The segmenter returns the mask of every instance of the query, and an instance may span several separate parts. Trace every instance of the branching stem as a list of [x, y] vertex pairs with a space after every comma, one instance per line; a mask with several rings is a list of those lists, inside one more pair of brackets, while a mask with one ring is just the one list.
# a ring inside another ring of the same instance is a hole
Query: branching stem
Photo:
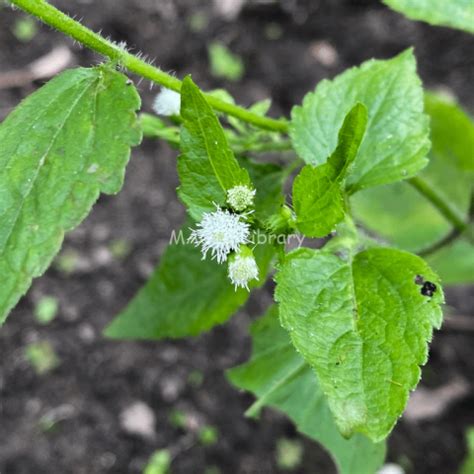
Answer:
[[[181, 88], [181, 81], [175, 77], [162, 71], [158, 68], [130, 53], [123, 47], [104, 38], [73, 19], [44, 0], [10, 0], [11, 3], [45, 23], [72, 38], [87, 47], [117, 62], [125, 68], [134, 73], [172, 90], [179, 92]], [[217, 110], [263, 129], [284, 133], [288, 132], [288, 121], [284, 119], [274, 119], [256, 114], [242, 107], [225, 102], [210, 95], [205, 95], [208, 103]]]

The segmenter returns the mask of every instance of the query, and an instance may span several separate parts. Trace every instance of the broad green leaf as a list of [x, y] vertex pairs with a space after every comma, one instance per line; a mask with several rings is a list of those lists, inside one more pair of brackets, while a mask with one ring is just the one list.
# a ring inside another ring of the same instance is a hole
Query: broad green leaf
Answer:
[[[451, 232], [452, 226], [427, 199], [407, 183], [394, 183], [389, 185], [366, 190], [356, 194], [351, 200], [354, 217], [367, 228], [395, 246], [417, 252], [430, 247]], [[429, 165], [419, 175], [436, 188], [458, 213], [468, 219], [469, 210], [474, 181], [472, 171], [474, 167], [474, 122], [457, 106], [438, 95], [428, 94], [425, 101], [427, 111], [431, 120], [431, 134], [432, 146]]]
[[471, 0], [383, 0], [388, 6], [401, 13], [411, 19], [424, 21], [433, 25], [447, 26], [463, 30], [474, 34], [474, 2]]
[[474, 245], [465, 238], [460, 237], [453, 242], [443, 247], [426, 258], [427, 262], [433, 267], [440, 276], [444, 285], [474, 284]]
[[296, 425], [299, 431], [319, 442], [329, 451], [341, 474], [373, 474], [382, 463], [385, 455], [385, 443], [373, 443], [363, 435], [357, 434], [348, 440], [342, 437], [337, 428], [322, 390], [312, 369], [294, 349], [287, 333], [279, 324], [277, 307], [273, 306], [265, 316], [252, 325], [253, 351], [251, 359], [246, 363], [227, 372], [228, 377], [235, 386], [252, 392], [259, 398], [248, 411], [248, 415], [255, 415], [263, 405], [275, 407], [288, 415]]
[[181, 185], [178, 189], [179, 198], [188, 206], [190, 216], [196, 220], [200, 220], [203, 213], [216, 209], [214, 204], [225, 205], [226, 191], [236, 185], [243, 184], [250, 185], [250, 181], [247, 171], [241, 168], [227, 142], [222, 126], [201, 92], [188, 75], [183, 82], [181, 92], [181, 115], [183, 119], [183, 125], [181, 131], [181, 148], [182, 154], [178, 159], [178, 169]]
[[[289, 332], [294, 346], [315, 370], [339, 428], [344, 436], [349, 436], [355, 432], [363, 433], [376, 442], [386, 437], [403, 411], [410, 391], [416, 387], [421, 373], [419, 366], [426, 362], [428, 350], [427, 343], [431, 338], [433, 327], [439, 328], [442, 318], [441, 305], [443, 297], [438, 278], [421, 258], [403, 251], [385, 248], [376, 248], [360, 252], [350, 261], [324, 251], [301, 249], [290, 253], [276, 276], [277, 287], [275, 297], [279, 305], [281, 323]], [[418, 275], [438, 286], [432, 297], [424, 296], [414, 279]]]
[[140, 143], [141, 134], [137, 125], [135, 111], [140, 107], [140, 99], [133, 85], [127, 85], [126, 76], [103, 66], [90, 69], [79, 68], [64, 72], [22, 102], [0, 125], [0, 269], [2, 277], [0, 293], [0, 323], [4, 321], [7, 314], [30, 285], [32, 278], [42, 275], [60, 248], [65, 232], [71, 230], [85, 218], [101, 192], [112, 194], [120, 190], [131, 147]]
[[[247, 300], [249, 292], [241, 288], [236, 291], [227, 276], [227, 265], [208, 259], [203, 259], [199, 249], [186, 242], [188, 230], [174, 234], [175, 242], [170, 242], [157, 268], [151, 278], [133, 299], [121, 314], [106, 328], [105, 335], [112, 338], [125, 339], [150, 339], [177, 338], [198, 335], [229, 319], [240, 306]], [[273, 248], [268, 245], [258, 245], [254, 251], [260, 270], [258, 286], [265, 282], [269, 264], [274, 252]]]
[[349, 167], [355, 159], [364, 135], [367, 123], [367, 109], [360, 103], [354, 106], [347, 115], [339, 133], [338, 145], [326, 163], [318, 166], [306, 165], [295, 179], [293, 186], [293, 204], [297, 219], [296, 224], [298, 229], [305, 235], [311, 237], [322, 237], [330, 233], [336, 224], [344, 218], [345, 210], [343, 183]]
[[430, 147], [428, 118], [423, 114], [423, 94], [421, 82], [416, 72], [416, 64], [412, 50], [408, 50], [390, 60], [371, 60], [364, 63], [359, 67], [348, 70], [331, 81], [325, 80], [319, 83], [314, 92], [305, 96], [302, 106], [293, 107], [290, 134], [295, 150], [307, 163], [315, 165], [324, 163], [337, 146], [337, 132], [340, 128], [346, 115], [356, 102], [360, 102], [367, 107], [369, 119], [365, 136], [350, 174], [347, 179], [347, 187], [352, 191], [377, 185], [401, 180], [414, 175], [427, 164], [426, 155]]

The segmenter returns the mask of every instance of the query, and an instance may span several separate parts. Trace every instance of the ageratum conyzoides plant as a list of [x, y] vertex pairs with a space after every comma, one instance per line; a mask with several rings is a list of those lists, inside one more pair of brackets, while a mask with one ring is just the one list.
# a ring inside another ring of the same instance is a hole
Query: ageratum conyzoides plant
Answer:
[[[473, 240], [469, 214], [472, 200], [474, 131], [472, 120], [453, 101], [423, 90], [412, 48], [386, 60], [370, 60], [318, 85], [293, 107], [290, 119], [268, 117], [269, 100], [245, 108], [238, 106], [226, 91], [203, 92], [188, 75], [181, 81], [130, 53], [124, 45], [105, 39], [42, 0], [10, 0], [16, 6], [106, 58], [99, 66], [66, 70], [25, 99], [0, 125], [0, 323], [60, 250], [64, 235], [83, 220], [101, 193], [119, 193], [132, 146], [139, 146], [143, 135], [162, 139], [178, 149], [179, 198], [189, 214], [181, 229], [170, 229], [171, 239], [152, 277], [104, 332], [107, 337], [122, 339], [157, 339], [195, 336], [227, 321], [248, 298], [251, 292], [273, 278], [275, 303], [252, 326], [253, 352], [248, 363], [230, 370], [227, 377], [237, 387], [253, 392], [257, 399], [247, 413], [256, 416], [263, 406], [273, 406], [286, 413], [302, 432], [321, 443], [330, 452], [341, 474], [374, 474], [384, 460], [385, 441], [406, 406], [409, 394], [418, 384], [433, 333], [442, 324], [443, 284], [467, 283], [473, 279]], [[473, 4], [458, 0], [427, 7], [423, 0], [386, 0], [388, 4], [414, 18], [472, 31]], [[140, 96], [127, 71], [162, 86], [153, 106], [156, 114], [139, 114]], [[267, 152], [274, 162], [259, 160]]]

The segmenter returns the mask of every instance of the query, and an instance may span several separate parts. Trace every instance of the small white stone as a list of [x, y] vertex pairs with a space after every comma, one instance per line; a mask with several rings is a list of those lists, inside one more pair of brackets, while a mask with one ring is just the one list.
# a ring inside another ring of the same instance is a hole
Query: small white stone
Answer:
[[150, 407], [143, 402], [137, 401], [126, 408], [120, 415], [120, 424], [123, 430], [128, 433], [141, 436], [145, 438], [153, 438], [155, 434], [155, 416]]
[[377, 474], [405, 474], [405, 473], [404, 469], [400, 466], [396, 464], [392, 463], [387, 463], [379, 470]]

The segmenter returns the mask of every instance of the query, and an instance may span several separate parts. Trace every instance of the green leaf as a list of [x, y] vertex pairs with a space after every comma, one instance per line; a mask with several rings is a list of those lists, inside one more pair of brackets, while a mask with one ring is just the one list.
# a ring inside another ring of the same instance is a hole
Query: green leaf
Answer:
[[347, 186], [352, 191], [372, 186], [401, 180], [414, 175], [427, 164], [426, 156], [430, 145], [428, 137], [429, 133], [428, 119], [423, 113], [423, 94], [421, 82], [416, 72], [416, 63], [411, 49], [390, 60], [371, 60], [364, 63], [359, 67], [350, 69], [331, 81], [325, 80], [319, 83], [315, 91], [306, 95], [302, 106], [293, 107], [290, 134], [296, 153], [309, 164], [322, 164], [337, 146], [337, 131], [341, 126], [346, 115], [356, 102], [361, 102], [367, 107], [369, 116], [366, 134], [350, 174], [347, 179]]
[[180, 135], [178, 127], [174, 126], [168, 124], [157, 116], [145, 113], [141, 113], [139, 117], [140, 126], [144, 137], [157, 138], [167, 141], [170, 146], [175, 147], [179, 147], [180, 139]]
[[168, 449], [161, 449], [154, 452], [151, 457], [142, 474], [170, 474], [170, 470], [172, 461], [172, 457]]
[[431, 126], [431, 134], [432, 144], [431, 155], [451, 162], [458, 168], [465, 171], [474, 171], [474, 123], [471, 117], [455, 102], [450, 98], [445, 97], [441, 94], [427, 92], [425, 95], [425, 111], [430, 116]]
[[60, 360], [58, 356], [50, 342], [45, 340], [46, 341], [39, 341], [30, 343], [25, 347], [24, 352], [25, 357], [38, 375], [43, 375], [53, 370], [60, 364]]
[[388, 6], [411, 19], [424, 21], [433, 25], [447, 26], [463, 30], [474, 34], [474, 3], [470, 0], [383, 0]]
[[41, 324], [47, 324], [51, 322], [56, 316], [58, 312], [59, 305], [58, 301], [55, 297], [49, 296], [43, 296], [38, 302], [35, 307], [35, 317], [37, 321]]
[[120, 190], [131, 147], [140, 143], [141, 134], [137, 125], [135, 111], [140, 107], [140, 99], [133, 85], [128, 85], [124, 75], [102, 66], [90, 69], [82, 68], [66, 71], [24, 100], [5, 120], [0, 127], [0, 271], [2, 278], [0, 293], [0, 323], [4, 321], [7, 314], [30, 285], [32, 278], [42, 275], [60, 248], [65, 232], [71, 230], [85, 218], [101, 192], [112, 194]]
[[244, 73], [244, 65], [240, 57], [231, 52], [225, 45], [217, 42], [214, 42], [209, 45], [208, 51], [211, 73], [214, 77], [226, 79], [230, 81], [239, 81], [242, 77]]
[[427, 262], [433, 267], [440, 276], [444, 285], [449, 285], [470, 284], [474, 283], [474, 246], [466, 239], [461, 237], [426, 257]]
[[124, 311], [106, 328], [105, 335], [112, 338], [127, 339], [149, 339], [176, 338], [197, 335], [227, 320], [247, 300], [248, 292], [242, 289], [235, 291], [227, 276], [227, 266], [208, 259], [202, 260], [200, 250], [189, 244], [177, 243], [169, 245], [161, 259], [160, 263], [151, 278], [132, 300]]
[[373, 474], [382, 463], [385, 455], [385, 443], [373, 443], [363, 435], [357, 434], [348, 440], [342, 437], [334, 421], [327, 402], [313, 370], [294, 349], [286, 331], [279, 325], [277, 306], [272, 306], [264, 317], [256, 321], [252, 326], [253, 352], [250, 361], [227, 372], [228, 377], [235, 386], [252, 392], [259, 398], [247, 413], [254, 415], [265, 405], [272, 406], [286, 413], [296, 425], [299, 431], [319, 442], [328, 450], [338, 467], [341, 474]]
[[459, 474], [472, 474], [474, 471], [474, 426], [472, 426], [467, 429], [465, 437], [466, 437], [467, 456], [464, 460], [461, 468]]
[[296, 224], [298, 229], [305, 235], [311, 237], [322, 237], [328, 234], [333, 230], [335, 225], [343, 219], [345, 212], [345, 205], [343, 191], [343, 183], [349, 167], [355, 159], [364, 135], [367, 123], [367, 109], [360, 103], [354, 106], [347, 115], [339, 132], [338, 145], [325, 164], [318, 166], [306, 165], [295, 179], [293, 186], [293, 203], [297, 219]]
[[[187, 230], [176, 234], [161, 258], [159, 265], [150, 279], [132, 300], [122, 313], [106, 328], [105, 335], [112, 338], [125, 339], [150, 339], [177, 338], [198, 335], [229, 319], [234, 313], [248, 298], [250, 292], [241, 288], [236, 291], [227, 276], [227, 265], [219, 264], [214, 260], [203, 259], [200, 250], [192, 245], [185, 243], [189, 234]], [[269, 265], [274, 253], [273, 247], [266, 245], [258, 245], [254, 252], [260, 271], [258, 286], [265, 282]]]
[[178, 169], [181, 185], [178, 189], [179, 198], [188, 206], [189, 213], [193, 219], [200, 220], [204, 212], [208, 212], [215, 209], [214, 203], [223, 206], [226, 199], [226, 191], [236, 185], [243, 184], [250, 185], [250, 181], [247, 171], [241, 168], [228, 144], [222, 127], [212, 109], [199, 89], [188, 76], [183, 81], [181, 92], [181, 115], [183, 119], [183, 124], [181, 132], [181, 148], [182, 154], [178, 159]]
[[[341, 432], [345, 437], [359, 431], [376, 442], [386, 437], [403, 411], [410, 391], [416, 387], [420, 377], [420, 366], [427, 361], [427, 343], [431, 338], [433, 327], [439, 328], [442, 318], [441, 305], [443, 297], [438, 278], [421, 258], [403, 251], [385, 248], [374, 248], [357, 254], [351, 262], [324, 251], [301, 249], [290, 253], [276, 276], [277, 287], [275, 297], [280, 306], [280, 322], [289, 332], [294, 346], [315, 370]], [[432, 297], [421, 295], [421, 288], [414, 280], [417, 274], [438, 286]]]
[[[411, 251], [418, 252], [430, 247], [448, 235], [452, 230], [452, 226], [427, 199], [407, 183], [395, 183], [390, 185], [373, 188], [356, 194], [351, 200], [353, 216], [367, 228], [393, 245]], [[467, 220], [469, 211], [474, 181], [472, 171], [474, 167], [474, 123], [459, 107], [440, 96], [428, 93], [425, 100], [426, 110], [430, 117], [432, 126], [431, 131], [432, 146], [429, 164], [419, 176], [436, 188], [457, 212]]]

